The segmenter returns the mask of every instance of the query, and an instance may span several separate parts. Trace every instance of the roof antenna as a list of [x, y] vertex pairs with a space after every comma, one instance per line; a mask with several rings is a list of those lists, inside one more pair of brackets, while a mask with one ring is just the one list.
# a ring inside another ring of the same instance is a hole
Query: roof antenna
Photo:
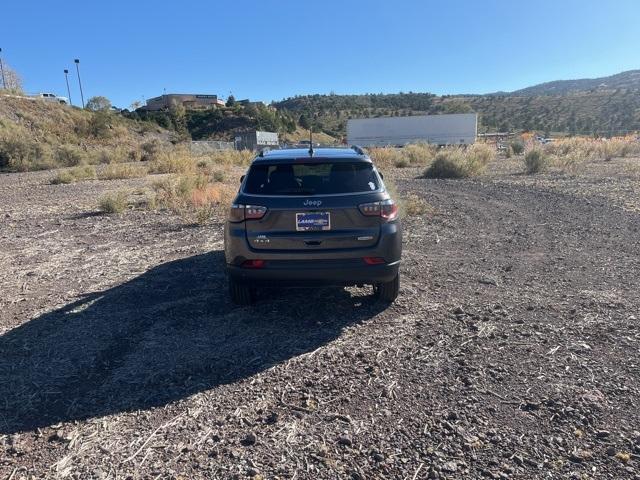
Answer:
[[310, 156], [313, 156], [314, 152], [313, 147], [313, 127], [311, 126], [309, 131], [310, 137], [309, 148], [309, 152], [308, 152]]

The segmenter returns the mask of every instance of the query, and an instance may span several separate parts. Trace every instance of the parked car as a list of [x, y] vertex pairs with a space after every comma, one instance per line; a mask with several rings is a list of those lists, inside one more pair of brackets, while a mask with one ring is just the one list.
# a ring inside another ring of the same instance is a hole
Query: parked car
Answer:
[[38, 98], [47, 101], [56, 103], [65, 104], [65, 105], [69, 103], [68, 99], [65, 97], [59, 96], [52, 93], [39, 93], [37, 94], [32, 96], [32, 98]]
[[400, 280], [398, 271], [401, 257], [402, 242], [398, 206], [385, 187], [383, 178], [364, 151], [357, 147], [352, 148], [286, 149], [264, 152], [255, 158], [247, 172], [242, 178], [239, 191], [231, 207], [225, 230], [225, 250], [230, 296], [236, 304], [250, 304], [254, 299], [257, 286], [373, 285], [374, 294], [383, 301], [392, 302], [398, 296]]

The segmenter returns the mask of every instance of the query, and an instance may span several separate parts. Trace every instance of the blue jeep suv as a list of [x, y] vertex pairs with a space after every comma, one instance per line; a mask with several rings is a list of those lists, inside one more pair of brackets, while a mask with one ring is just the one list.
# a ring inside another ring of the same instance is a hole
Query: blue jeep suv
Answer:
[[358, 147], [346, 148], [288, 149], [268, 151], [257, 156], [242, 179], [239, 191], [231, 207], [225, 229], [225, 250], [230, 296], [236, 304], [250, 304], [255, 296], [255, 289], [260, 286], [372, 285], [376, 296], [387, 302], [393, 302], [399, 293], [399, 267], [402, 245], [401, 230], [397, 204], [390, 196], [379, 173], [366, 153]]

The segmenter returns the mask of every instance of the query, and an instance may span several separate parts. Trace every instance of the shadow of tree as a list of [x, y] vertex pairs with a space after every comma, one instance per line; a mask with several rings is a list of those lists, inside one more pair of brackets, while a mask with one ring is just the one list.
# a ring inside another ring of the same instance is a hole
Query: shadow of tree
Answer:
[[228, 301], [222, 252], [212, 252], [162, 264], [127, 282], [102, 292], [89, 294], [80, 300], [35, 318], [0, 337], [0, 434], [24, 431], [57, 423], [158, 406], [219, 385], [240, 380], [297, 355], [317, 348], [338, 337], [345, 327], [372, 317], [384, 307], [369, 296], [353, 296], [344, 289], [277, 290], [267, 291], [256, 306], [237, 308]]

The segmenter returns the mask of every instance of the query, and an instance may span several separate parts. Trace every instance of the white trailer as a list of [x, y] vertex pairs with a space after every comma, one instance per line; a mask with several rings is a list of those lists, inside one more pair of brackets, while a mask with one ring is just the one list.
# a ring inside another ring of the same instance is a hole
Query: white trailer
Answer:
[[464, 114], [449, 114], [418, 116], [351, 119], [347, 123], [347, 140], [350, 145], [369, 146], [400, 146], [412, 143], [428, 143], [440, 145], [466, 145], [475, 143], [477, 132], [477, 113], [466, 113]]

